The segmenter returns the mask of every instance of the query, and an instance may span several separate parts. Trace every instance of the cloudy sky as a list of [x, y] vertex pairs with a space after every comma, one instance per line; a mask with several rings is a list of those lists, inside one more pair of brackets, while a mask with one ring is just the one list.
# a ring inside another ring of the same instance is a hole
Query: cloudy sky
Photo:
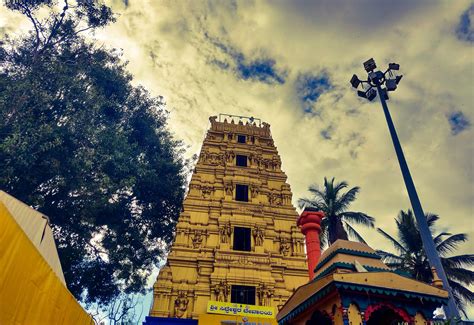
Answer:
[[[363, 62], [372, 56], [381, 68], [392, 62], [400, 63], [404, 78], [388, 103], [425, 212], [440, 214], [439, 231], [467, 232], [474, 239], [474, 177], [473, 173], [474, 73], [474, 4], [470, 1], [382, 1], [370, 0], [348, 1], [203, 1], [109, 0], [118, 16], [117, 23], [94, 35], [105, 45], [122, 49], [136, 83], [142, 84], [154, 94], [165, 96], [170, 114], [170, 126], [176, 137], [186, 142], [188, 156], [198, 153], [207, 128], [209, 116], [224, 113], [257, 117], [269, 123], [294, 195], [293, 200], [307, 195], [307, 187], [313, 183], [322, 184], [324, 176], [345, 180], [351, 185], [361, 187], [361, 192], [352, 209], [374, 216], [378, 226], [394, 234], [394, 219], [399, 211], [411, 207], [408, 198], [380, 104], [358, 98], [348, 81], [353, 74], [364, 75]], [[0, 31], [12, 31], [25, 22], [1, 8]], [[374, 231], [358, 228], [373, 248], [390, 248], [385, 241]], [[473, 253], [473, 240], [462, 246], [460, 253]]]

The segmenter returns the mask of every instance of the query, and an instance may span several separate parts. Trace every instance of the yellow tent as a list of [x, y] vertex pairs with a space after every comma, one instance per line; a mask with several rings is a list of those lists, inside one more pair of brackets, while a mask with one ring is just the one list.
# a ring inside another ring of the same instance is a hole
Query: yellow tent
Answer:
[[51, 229], [47, 217], [0, 190], [0, 324], [30, 325], [41, 324], [94, 324], [91, 316], [86, 313], [66, 287]]

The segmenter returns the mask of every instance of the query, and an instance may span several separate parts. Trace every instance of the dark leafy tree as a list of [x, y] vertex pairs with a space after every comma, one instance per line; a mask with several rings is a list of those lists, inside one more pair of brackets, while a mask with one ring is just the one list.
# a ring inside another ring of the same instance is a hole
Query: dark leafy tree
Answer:
[[[0, 188], [34, 207], [50, 217], [68, 287], [76, 297], [88, 303], [107, 303], [122, 293], [144, 292], [145, 283], [152, 270], [166, 251], [171, 240], [183, 197], [185, 178], [180, 143], [174, 140], [167, 129], [167, 115], [162, 98], [152, 97], [144, 88], [132, 85], [132, 77], [126, 70], [126, 65], [116, 51], [95, 47], [80, 36], [77, 23], [81, 18], [89, 27], [102, 26], [110, 17], [109, 10], [93, 1], [85, 1], [69, 7], [40, 23], [36, 18], [31, 18], [38, 25], [32, 33], [18, 40], [6, 40], [0, 47]], [[11, 1], [8, 6], [13, 9], [23, 11], [29, 18], [41, 5], [52, 7], [53, 1]]]
[[[398, 239], [394, 238], [386, 232], [379, 228], [377, 230], [381, 234], [394, 246], [396, 253], [379, 250], [377, 252], [388, 266], [400, 270], [409, 274], [415, 279], [429, 283], [431, 282], [433, 278], [430, 266], [423, 247], [419, 230], [411, 210], [406, 211], [401, 211], [395, 220], [398, 231]], [[474, 254], [470, 254], [449, 256], [457, 249], [460, 244], [468, 241], [468, 236], [462, 233], [458, 234], [453, 234], [446, 232], [442, 232], [433, 237], [439, 255], [450, 285], [452, 289], [455, 300], [459, 309], [466, 315], [466, 305], [474, 301], [474, 293], [467, 288], [474, 283], [474, 272], [468, 269], [474, 267]], [[439, 217], [433, 214], [425, 214], [431, 232], [434, 233], [434, 226]]]
[[338, 239], [348, 240], [348, 235], [353, 238], [361, 242], [366, 243], [360, 235], [350, 224], [358, 224], [370, 227], [374, 227], [374, 218], [362, 212], [352, 212], [348, 211], [350, 204], [355, 200], [360, 189], [359, 187], [353, 187], [343, 194], [342, 190], [348, 186], [347, 182], [334, 183], [334, 177], [330, 182], [324, 177], [324, 188], [322, 189], [315, 185], [309, 186], [309, 191], [313, 194], [313, 198], [309, 199], [305, 198], [299, 200], [299, 205], [312, 207], [324, 212], [325, 216], [322, 221], [321, 226], [322, 230], [321, 235], [321, 243], [323, 246], [334, 243]]
[[[32, 24], [33, 30], [31, 31], [30, 48], [34, 57], [41, 54], [63, 42], [74, 42], [77, 36], [81, 33], [89, 30], [93, 30], [105, 26], [111, 22], [116, 21], [110, 8], [100, 1], [96, 0], [79, 0], [75, 1], [65, 0], [60, 1], [54, 0], [5, 0], [5, 6], [11, 10], [16, 11], [26, 16]], [[49, 15], [42, 19], [37, 13], [40, 9], [45, 9], [49, 9]]]

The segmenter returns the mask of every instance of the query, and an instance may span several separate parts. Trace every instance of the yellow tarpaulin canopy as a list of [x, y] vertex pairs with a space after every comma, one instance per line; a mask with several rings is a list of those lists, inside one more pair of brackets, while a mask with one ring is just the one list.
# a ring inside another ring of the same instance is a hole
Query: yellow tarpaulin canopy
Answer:
[[19, 200], [3, 191], [0, 190], [0, 202], [2, 202], [16, 222], [27, 236], [64, 285], [66, 285], [55, 243], [53, 234], [50, 226], [48, 217]]
[[66, 287], [56, 273], [45, 260], [33, 243], [19, 225], [4, 203], [0, 199], [0, 324], [30, 325], [41, 324], [94, 324], [91, 316], [86, 313]]

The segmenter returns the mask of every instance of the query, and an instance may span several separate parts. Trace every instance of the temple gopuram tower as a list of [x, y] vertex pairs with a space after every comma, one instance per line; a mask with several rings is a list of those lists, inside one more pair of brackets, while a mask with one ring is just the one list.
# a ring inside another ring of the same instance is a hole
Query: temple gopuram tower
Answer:
[[214, 324], [219, 324], [223, 321], [240, 321], [259, 320], [261, 324], [276, 324], [275, 315], [297, 288], [309, 281], [303, 236], [296, 225], [298, 216], [292, 203], [292, 193], [285, 174], [281, 169], [281, 161], [270, 132], [270, 125], [257, 119], [221, 114], [210, 118], [211, 126], [206, 135], [189, 187], [177, 225], [175, 238], [165, 266], [161, 270], [154, 287], [153, 303], [145, 324]]

